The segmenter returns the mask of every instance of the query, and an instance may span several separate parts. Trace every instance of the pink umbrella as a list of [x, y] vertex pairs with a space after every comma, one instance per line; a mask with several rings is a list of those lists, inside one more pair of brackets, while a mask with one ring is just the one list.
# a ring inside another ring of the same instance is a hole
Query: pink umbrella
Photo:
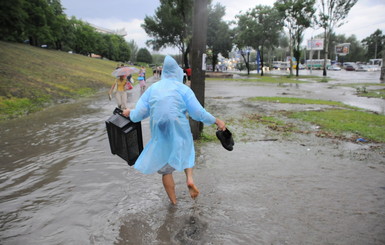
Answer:
[[112, 76], [116, 77], [123, 76], [127, 76], [131, 74], [139, 72], [139, 69], [135, 67], [131, 67], [125, 66], [120, 68], [119, 68], [115, 70], [112, 72]]

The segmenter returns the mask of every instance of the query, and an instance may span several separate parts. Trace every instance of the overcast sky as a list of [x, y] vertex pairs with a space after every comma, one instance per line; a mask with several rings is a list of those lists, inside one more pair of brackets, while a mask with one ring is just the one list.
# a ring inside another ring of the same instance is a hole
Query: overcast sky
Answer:
[[[70, 17], [72, 16], [95, 25], [113, 30], [124, 28], [128, 34], [125, 38], [127, 41], [134, 40], [139, 48], [147, 48], [152, 52], [151, 48], [146, 46], [145, 42], [149, 38], [141, 27], [145, 16], [154, 16], [155, 11], [159, 4], [159, 0], [79, 0], [61, 0], [62, 5], [65, 9], [65, 13]], [[351, 10], [345, 24], [335, 30], [336, 34], [345, 34], [345, 36], [356, 35], [357, 39], [361, 40], [372, 34], [375, 30], [380, 29], [385, 35], [385, 0], [359, 0]], [[213, 4], [219, 2], [221, 5], [226, 7], [226, 15], [223, 19], [227, 21], [234, 20], [236, 15], [241, 11], [245, 12], [259, 4], [272, 6], [274, 1], [270, 0], [213, 0]], [[318, 34], [322, 33], [322, 29], [314, 30], [310, 29], [306, 31], [305, 40]], [[165, 49], [160, 52], [168, 55], [169, 53], [174, 54], [178, 52], [176, 49]]]

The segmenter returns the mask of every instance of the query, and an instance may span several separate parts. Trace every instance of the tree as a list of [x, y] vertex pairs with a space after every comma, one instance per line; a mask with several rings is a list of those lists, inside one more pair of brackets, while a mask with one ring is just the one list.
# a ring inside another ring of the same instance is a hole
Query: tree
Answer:
[[228, 56], [228, 52], [230, 52], [232, 48], [232, 41], [230, 32], [228, 24], [221, 19], [225, 14], [225, 7], [218, 3], [213, 7], [209, 5], [208, 23], [207, 38], [207, 45], [211, 52], [211, 57], [213, 69], [215, 69], [217, 62], [219, 53], [224, 56]]
[[101, 56], [101, 58], [110, 58], [108, 57], [109, 51], [108, 44], [107, 42], [109, 34], [105, 34], [99, 33], [101, 34], [96, 36], [95, 49], [95, 53]]
[[144, 62], [150, 64], [152, 63], [152, 56], [149, 51], [145, 48], [140, 48], [142, 49], [138, 49], [140, 50], [138, 51], [136, 60], [139, 62]]
[[[268, 49], [277, 45], [278, 43], [280, 31], [281, 31], [283, 26], [279, 14], [276, 9], [269, 6], [259, 5], [243, 14], [236, 16], [238, 20], [238, 25], [235, 29], [235, 33], [234, 42], [240, 53], [244, 59], [248, 70], [248, 75], [250, 70], [249, 59], [250, 51], [249, 46], [260, 52], [261, 61], [261, 65], [263, 68], [264, 58], [264, 49]], [[261, 74], [263, 77], [263, 69]]]
[[46, 0], [31, 0], [29, 1], [25, 1], [24, 6], [25, 11], [28, 15], [28, 16], [25, 22], [25, 26], [24, 30], [29, 40], [30, 45], [39, 46], [43, 44], [52, 43], [54, 42], [51, 28], [49, 26], [49, 20], [53, 18], [53, 14], [52, 10], [48, 4]]
[[136, 61], [136, 58], [138, 50], [139, 49], [137, 45], [134, 40], [132, 40], [128, 42], [128, 45], [131, 51], [131, 55], [130, 56], [129, 61], [133, 62]]
[[[95, 52], [95, 45], [97, 40], [96, 36], [97, 36], [95, 29], [88, 24], [82, 21], [74, 19], [72, 20], [74, 35], [74, 39], [72, 45], [73, 50], [77, 53], [85, 55], [90, 55], [94, 50]], [[116, 58], [112, 58], [114, 61], [117, 57]], [[110, 59], [112, 57], [110, 55], [109, 57]]]
[[[300, 45], [303, 40], [303, 33], [306, 29], [312, 25], [312, 17], [315, 12], [314, 5], [316, 0], [279, 0], [274, 4], [280, 13], [289, 32], [289, 42], [290, 56], [295, 58], [297, 63], [296, 66], [296, 76], [300, 75], [299, 74], [300, 53]], [[292, 75], [292, 69], [293, 65], [292, 63], [292, 59], [290, 59], [290, 75]]]
[[[252, 31], [247, 32], [243, 30], [252, 30], [251, 27], [252, 23], [249, 22], [247, 16], [245, 15], [240, 15], [235, 17], [238, 18], [237, 27], [233, 29], [234, 42], [235, 48], [237, 51], [242, 57], [244, 61], [246, 68], [248, 74], [250, 74], [250, 63], [249, 65], [250, 59], [249, 60], [250, 51], [249, 42], [248, 40], [252, 39], [251, 35]], [[242, 69], [239, 70], [243, 70], [243, 66], [238, 67]]]
[[328, 52], [329, 38], [334, 29], [339, 27], [344, 24], [343, 20], [347, 17], [351, 9], [356, 3], [359, 0], [321, 0], [321, 5], [319, 15], [317, 20], [320, 27], [324, 29], [324, 59], [323, 72], [323, 76], [327, 76], [326, 67], [328, 56]]
[[288, 54], [289, 46], [289, 39], [287, 34], [283, 32], [281, 32], [278, 40], [278, 44], [276, 48], [272, 51], [273, 59], [284, 61], [285, 60]]
[[24, 0], [15, 0], [13, 1], [0, 1], [0, 39], [7, 41], [24, 41], [25, 37], [23, 31], [25, 27], [25, 20], [29, 17], [23, 7], [24, 5]]
[[48, 1], [51, 11], [50, 16], [48, 20], [48, 24], [51, 30], [53, 43], [56, 49], [61, 50], [63, 45], [63, 41], [65, 40], [65, 33], [64, 29], [66, 28], [67, 18], [65, 14], [64, 13], [63, 8], [61, 5], [60, 0], [52, 0]]
[[383, 58], [382, 56], [382, 52], [385, 48], [385, 36], [379, 28], [375, 32], [368, 37], [362, 40], [362, 42], [367, 48], [367, 53], [366, 58], [368, 59], [372, 59]]
[[188, 61], [188, 55], [190, 47], [191, 39], [192, 13], [193, 0], [160, 0], [160, 6], [156, 9], [154, 17], [145, 16], [144, 23], [141, 25], [147, 34], [153, 38], [145, 42], [149, 45], [152, 46], [153, 50], [158, 50], [164, 47], [177, 47], [184, 56], [184, 62], [186, 67], [189, 66]]
[[122, 36], [118, 36], [118, 40], [119, 42], [118, 46], [119, 50], [119, 56], [118, 60], [123, 61], [128, 61], [130, 60], [131, 52], [130, 48], [128, 44]]

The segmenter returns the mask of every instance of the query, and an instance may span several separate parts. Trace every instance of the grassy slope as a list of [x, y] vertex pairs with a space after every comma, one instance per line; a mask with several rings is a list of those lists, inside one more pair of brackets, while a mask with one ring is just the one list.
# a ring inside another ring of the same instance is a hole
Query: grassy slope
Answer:
[[91, 58], [81, 55], [71, 54], [64, 52], [33, 47], [29, 45], [4, 42], [0, 42], [0, 120], [17, 116], [39, 110], [48, 104], [60, 102], [69, 100], [69, 99], [91, 94], [100, 89], [105, 89], [110, 87], [114, 79], [111, 75], [117, 64], [116, 61], [103, 60]]

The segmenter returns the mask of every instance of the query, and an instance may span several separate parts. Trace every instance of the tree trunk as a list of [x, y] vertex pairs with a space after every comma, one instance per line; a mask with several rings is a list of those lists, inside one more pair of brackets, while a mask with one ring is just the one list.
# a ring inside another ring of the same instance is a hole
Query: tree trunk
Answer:
[[[246, 67], [248, 74], [249, 76], [250, 71], [248, 57], [247, 60], [243, 52], [241, 52], [241, 56], [243, 57]], [[243, 68], [242, 69], [243, 71]]]
[[328, 33], [326, 29], [325, 28], [324, 41], [324, 61], [323, 72], [323, 76], [327, 76], [326, 66], [328, 57]]
[[[207, 12], [208, 0], [195, 0], [194, 3], [193, 21], [192, 40], [192, 45], [191, 49], [192, 55], [192, 76], [191, 87], [202, 106], [204, 106], [205, 88], [205, 72], [202, 68], [203, 60], [203, 55], [205, 51], [206, 46], [207, 32], [207, 18], [208, 20]], [[190, 123], [193, 139], [198, 139], [203, 128], [203, 124], [194, 120], [190, 119]]]
[[213, 54], [212, 59], [212, 63], [213, 69], [215, 72], [215, 68], [218, 60], [218, 55], [217, 54]]
[[381, 83], [384, 83], [385, 81], [385, 49], [383, 49], [382, 52], [382, 65], [381, 69], [380, 76]]
[[263, 68], [264, 66], [263, 51], [263, 46], [260, 51], [260, 55], [261, 65], [261, 76], [264, 76]]
[[299, 75], [299, 71], [300, 55], [300, 40], [301, 42], [300, 34], [298, 34], [297, 39], [297, 45], [295, 53], [296, 63], [296, 77], [300, 76]]
[[290, 30], [289, 31], [289, 37], [290, 35], [289, 42], [290, 57], [289, 66], [290, 76], [294, 75], [293, 74], [292, 68], [293, 64], [292, 62], [293, 52], [293, 41], [294, 39]]
[[189, 61], [188, 57], [190, 52], [190, 44], [188, 44], [186, 49], [183, 55], [184, 57], [183, 56], [184, 62], [184, 67], [186, 68], [190, 67]]

